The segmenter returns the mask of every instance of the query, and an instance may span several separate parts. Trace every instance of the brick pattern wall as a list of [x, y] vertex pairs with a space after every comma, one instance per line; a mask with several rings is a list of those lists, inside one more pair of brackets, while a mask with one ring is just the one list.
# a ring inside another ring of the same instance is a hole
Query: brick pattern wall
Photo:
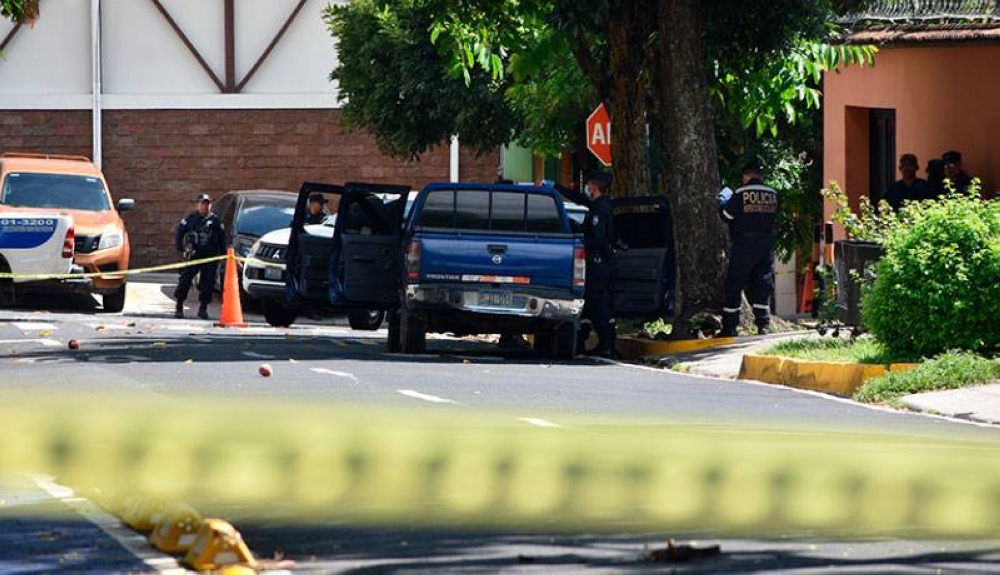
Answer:
[[[140, 110], [104, 112], [104, 171], [115, 198], [135, 198], [137, 210], [125, 215], [132, 243], [132, 267], [169, 263], [176, 259], [172, 244], [173, 232], [179, 219], [192, 210], [197, 193], [207, 193], [216, 198], [233, 189], [272, 189], [296, 191], [304, 180], [332, 182], [360, 181], [405, 184], [417, 189], [428, 182], [447, 180], [449, 173], [449, 151], [446, 146], [427, 153], [415, 163], [389, 158], [379, 153], [369, 135], [340, 129], [340, 110]], [[0, 111], [0, 151], [29, 151], [91, 155], [91, 119], [88, 111]], [[497, 175], [498, 153], [480, 157], [464, 149], [461, 155], [461, 179], [465, 181], [493, 181]]]

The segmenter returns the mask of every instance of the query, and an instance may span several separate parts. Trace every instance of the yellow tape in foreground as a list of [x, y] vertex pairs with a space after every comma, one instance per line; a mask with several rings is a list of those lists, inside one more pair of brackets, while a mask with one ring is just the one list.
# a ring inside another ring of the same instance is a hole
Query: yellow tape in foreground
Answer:
[[[45, 280], [85, 279], [100, 278], [117, 278], [123, 276], [145, 273], [152, 273], [175, 270], [187, 267], [222, 261], [228, 259], [226, 255], [212, 257], [155, 266], [108, 272], [75, 273], [59, 274], [34, 274], [0, 273], [0, 279]], [[285, 263], [263, 261], [255, 258], [235, 257], [236, 261], [245, 264], [251, 262], [258, 266], [285, 268]]]
[[352, 521], [356, 522], [602, 531], [632, 529], [705, 530], [720, 535], [784, 533], [803, 530], [830, 535], [995, 536], [1000, 530], [1000, 460], [997, 442], [932, 440], [846, 433], [803, 433], [764, 429], [681, 425], [566, 422], [563, 429], [538, 428], [501, 415], [463, 416], [437, 411], [410, 412], [251, 403], [226, 397], [210, 399], [208, 408], [173, 402], [147, 403], [6, 396], [0, 410], [0, 469], [50, 473], [80, 489], [90, 486], [188, 502], [199, 508], [237, 504], [246, 509], [281, 510], [283, 519]]

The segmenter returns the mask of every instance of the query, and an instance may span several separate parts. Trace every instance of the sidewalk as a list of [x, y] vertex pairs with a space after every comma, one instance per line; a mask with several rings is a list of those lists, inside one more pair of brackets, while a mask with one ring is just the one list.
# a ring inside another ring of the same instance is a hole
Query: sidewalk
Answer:
[[[815, 332], [797, 332], [764, 336], [744, 336], [739, 338], [736, 344], [687, 353], [662, 356], [653, 364], [666, 368], [674, 368], [685, 373], [724, 379], [737, 379], [744, 354], [758, 353], [783, 340], [800, 338], [819, 337]], [[1000, 425], [1000, 383], [959, 389], [916, 394], [903, 397], [900, 401], [912, 411], [986, 424]]]

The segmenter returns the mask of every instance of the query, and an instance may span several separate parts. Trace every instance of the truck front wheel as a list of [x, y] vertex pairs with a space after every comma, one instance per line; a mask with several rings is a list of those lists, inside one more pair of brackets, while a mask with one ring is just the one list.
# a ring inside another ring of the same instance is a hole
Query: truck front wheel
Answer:
[[351, 310], [348, 315], [349, 324], [352, 329], [362, 331], [373, 331], [378, 330], [381, 326], [385, 317], [385, 312], [381, 310], [368, 310], [360, 309], [358, 310]]
[[400, 322], [401, 310], [390, 310], [388, 313], [388, 351], [391, 353], [399, 353], [401, 350]]

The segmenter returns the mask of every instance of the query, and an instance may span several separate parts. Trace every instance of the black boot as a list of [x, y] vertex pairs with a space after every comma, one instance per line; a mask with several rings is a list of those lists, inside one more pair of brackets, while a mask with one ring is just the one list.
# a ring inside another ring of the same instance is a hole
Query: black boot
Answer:
[[208, 318], [207, 309], [207, 305], [205, 304], [201, 304], [197, 313], [197, 315], [200, 319], [205, 320], [210, 319]]
[[183, 302], [177, 302], [176, 304], [174, 318], [179, 319], [184, 319], [183, 306]]

